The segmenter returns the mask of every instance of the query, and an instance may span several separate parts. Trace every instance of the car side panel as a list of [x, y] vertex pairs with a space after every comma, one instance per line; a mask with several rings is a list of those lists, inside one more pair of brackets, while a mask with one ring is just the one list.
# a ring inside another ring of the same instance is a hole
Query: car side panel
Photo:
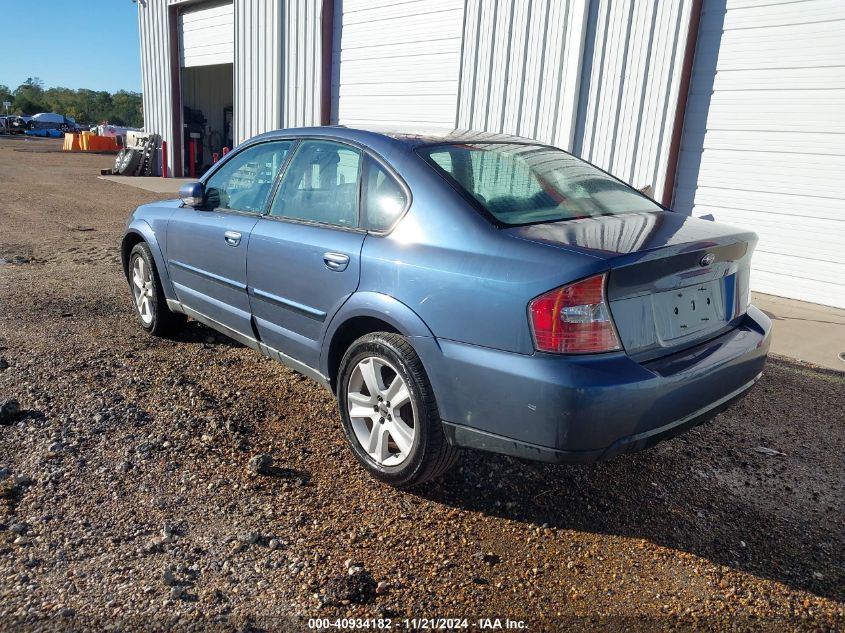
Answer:
[[[169, 271], [166, 265], [166, 229], [168, 219], [175, 207], [162, 205], [155, 207], [149, 205], [143, 208], [142, 220], [137, 211], [130, 219], [125, 233], [124, 241], [130, 233], [137, 235], [149, 245], [162, 285], [165, 297], [170, 300], [176, 300], [176, 295], [171, 282]], [[128, 252], [124, 254], [122, 248], [122, 257], [128, 256]], [[127, 262], [123, 261], [125, 271]]]
[[[330, 227], [283, 221], [264, 217], [260, 220], [252, 233], [248, 251], [248, 271], [249, 299], [257, 331], [265, 344], [313, 368], [318, 368], [324, 326], [359, 285], [360, 253], [364, 233]], [[347, 265], [337, 270], [330, 269], [325, 259], [328, 253], [346, 256]]]
[[[247, 251], [251, 230], [258, 220], [258, 215], [251, 215], [183, 208], [171, 216], [168, 226], [167, 262], [173, 285], [179, 300], [183, 305], [243, 335], [252, 336], [252, 326], [249, 299], [247, 293]], [[227, 244], [226, 236], [231, 231], [240, 236], [236, 245]]]
[[382, 293], [371, 291], [359, 292], [353, 294], [338, 311], [331, 320], [327, 321], [320, 339], [326, 342], [322, 347], [319, 366], [322, 374], [329, 375], [329, 345], [341, 327], [352, 319], [360, 317], [368, 317], [378, 319], [385, 322], [408, 338], [428, 338], [434, 341], [433, 335], [428, 327], [416, 313], [393, 297]]

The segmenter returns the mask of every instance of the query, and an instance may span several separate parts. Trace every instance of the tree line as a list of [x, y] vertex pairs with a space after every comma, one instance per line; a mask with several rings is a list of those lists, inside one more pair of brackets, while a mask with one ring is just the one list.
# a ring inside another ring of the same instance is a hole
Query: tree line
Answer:
[[8, 113], [20, 115], [32, 115], [42, 112], [53, 112], [71, 117], [81, 124], [98, 124], [104, 122], [122, 126], [139, 127], [143, 126], [142, 95], [136, 92], [121, 90], [114, 93], [84, 89], [72, 89], [60, 87], [45, 88], [43, 83], [38, 77], [30, 78], [12, 91], [8, 86], [0, 84], [0, 114], [7, 114], [1, 102], [11, 102]]

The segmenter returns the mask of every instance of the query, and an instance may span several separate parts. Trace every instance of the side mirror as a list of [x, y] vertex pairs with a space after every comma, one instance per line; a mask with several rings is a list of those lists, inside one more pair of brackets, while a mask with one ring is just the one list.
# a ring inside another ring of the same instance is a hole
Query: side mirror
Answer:
[[203, 184], [200, 182], [190, 182], [182, 185], [179, 190], [179, 197], [185, 206], [197, 208], [203, 206], [205, 199], [205, 193]]

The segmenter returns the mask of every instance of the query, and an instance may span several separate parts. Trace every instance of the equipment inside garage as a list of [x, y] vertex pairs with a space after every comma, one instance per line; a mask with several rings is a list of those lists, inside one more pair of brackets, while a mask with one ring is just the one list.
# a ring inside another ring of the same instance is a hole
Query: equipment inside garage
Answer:
[[190, 176], [192, 154], [196, 174], [201, 174], [213, 161], [213, 154], [222, 155], [224, 147], [231, 148], [233, 144], [231, 123], [233, 108], [233, 64], [221, 64], [182, 69], [181, 76], [184, 138], [183, 142], [185, 174]]
[[185, 176], [199, 176], [213, 163], [215, 154], [222, 155], [224, 149], [233, 147], [232, 123], [234, 94], [233, 79], [234, 41], [234, 19], [232, 2], [204, 2], [188, 5], [180, 12], [178, 20], [183, 141], [183, 160]]

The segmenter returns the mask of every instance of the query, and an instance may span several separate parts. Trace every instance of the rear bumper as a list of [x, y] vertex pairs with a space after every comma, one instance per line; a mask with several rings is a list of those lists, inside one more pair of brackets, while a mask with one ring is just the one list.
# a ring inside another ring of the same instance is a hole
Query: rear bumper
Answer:
[[447, 436], [454, 444], [543, 461], [560, 462], [589, 462], [648, 447], [663, 439], [676, 435], [718, 414], [745, 394], [761, 376], [769, 348], [771, 323], [763, 313], [752, 307], [737, 328], [715, 339], [673, 355], [640, 364], [620, 353], [578, 358], [538, 354], [526, 356], [440, 340], [440, 358], [432, 364], [421, 354], [434, 384]]
[[757, 378], [708, 408], [662, 426], [618, 439], [606, 449], [582, 451], [561, 450], [532, 444], [488, 433], [460, 425], [455, 425], [444, 421], [444, 429], [448, 439], [454, 445], [488, 451], [538, 461], [554, 463], [587, 463], [609, 459], [620, 454], [642, 450], [650, 447], [661, 441], [678, 435], [712, 418], [746, 395], [759, 378], [759, 374]]

